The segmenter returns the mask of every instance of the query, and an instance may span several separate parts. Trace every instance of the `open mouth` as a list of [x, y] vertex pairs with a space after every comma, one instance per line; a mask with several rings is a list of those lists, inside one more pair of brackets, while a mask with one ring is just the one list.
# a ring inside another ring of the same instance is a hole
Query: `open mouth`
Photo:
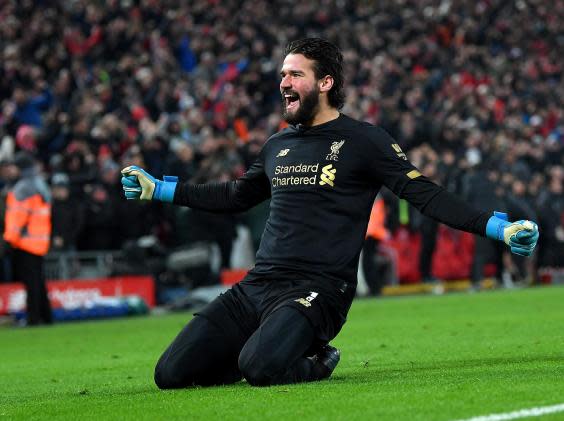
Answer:
[[286, 111], [290, 111], [294, 110], [298, 108], [300, 102], [298, 94], [288, 92], [283, 94], [285, 101]]

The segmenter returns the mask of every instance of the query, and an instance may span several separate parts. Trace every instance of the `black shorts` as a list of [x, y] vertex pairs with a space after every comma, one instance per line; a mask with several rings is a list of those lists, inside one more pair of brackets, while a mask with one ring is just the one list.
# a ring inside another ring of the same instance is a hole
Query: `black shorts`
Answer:
[[207, 318], [224, 329], [235, 346], [242, 346], [266, 318], [275, 311], [286, 306], [294, 308], [301, 312], [310, 322], [314, 328], [317, 340], [312, 349], [312, 353], [317, 349], [332, 340], [339, 332], [346, 320], [346, 316], [355, 291], [345, 293], [338, 289], [332, 290], [312, 281], [285, 280], [281, 281], [245, 279], [222, 294], [196, 314]]

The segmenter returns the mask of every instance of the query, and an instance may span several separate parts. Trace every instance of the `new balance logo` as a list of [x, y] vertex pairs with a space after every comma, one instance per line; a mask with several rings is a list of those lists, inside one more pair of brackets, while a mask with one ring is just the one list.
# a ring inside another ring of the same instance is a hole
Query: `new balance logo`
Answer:
[[321, 181], [318, 183], [321, 185], [329, 185], [334, 188], [334, 183], [336, 171], [336, 168], [333, 168], [333, 164], [329, 164], [329, 165], [323, 167], [322, 169], [322, 173], [320, 177]]
[[282, 157], [287, 156], [287, 155], [290, 150], [291, 149], [284, 149], [280, 150], [276, 157]]

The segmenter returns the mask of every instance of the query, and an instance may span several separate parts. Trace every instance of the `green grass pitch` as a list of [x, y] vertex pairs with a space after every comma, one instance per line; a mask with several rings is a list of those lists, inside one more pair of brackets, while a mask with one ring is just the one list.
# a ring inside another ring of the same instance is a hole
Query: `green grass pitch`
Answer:
[[[342, 352], [341, 362], [330, 380], [316, 383], [259, 388], [252, 388], [244, 382], [228, 386], [167, 391], [160, 391], [153, 385], [152, 372], [156, 359], [190, 317], [189, 313], [94, 322], [61, 324], [48, 328], [0, 328], [0, 418], [11, 419], [224, 419], [264, 420], [268, 419], [387, 420], [453, 420], [540, 406], [564, 403], [564, 287], [449, 295], [359, 300], [354, 303], [347, 323], [334, 343]], [[562, 412], [542, 418], [550, 420], [564, 419]]]

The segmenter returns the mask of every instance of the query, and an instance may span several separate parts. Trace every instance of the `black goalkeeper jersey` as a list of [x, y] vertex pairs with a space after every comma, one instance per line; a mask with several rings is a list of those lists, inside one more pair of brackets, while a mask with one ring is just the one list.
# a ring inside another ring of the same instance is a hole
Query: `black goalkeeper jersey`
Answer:
[[453, 227], [484, 236], [489, 214], [474, 209], [425, 177], [411, 164], [397, 143], [382, 129], [367, 123], [359, 122], [342, 114], [336, 119], [314, 127], [292, 126], [270, 137], [256, 161], [241, 178], [233, 182], [196, 185], [186, 183], [178, 184], [173, 203], [214, 212], [233, 212], [244, 211], [271, 197], [270, 212], [257, 254], [255, 267], [249, 273], [250, 278], [275, 279], [310, 279], [330, 283], [340, 288], [347, 284], [355, 286], [359, 256], [362, 247], [373, 202], [378, 191], [384, 184], [398, 196], [407, 200], [424, 214]]

